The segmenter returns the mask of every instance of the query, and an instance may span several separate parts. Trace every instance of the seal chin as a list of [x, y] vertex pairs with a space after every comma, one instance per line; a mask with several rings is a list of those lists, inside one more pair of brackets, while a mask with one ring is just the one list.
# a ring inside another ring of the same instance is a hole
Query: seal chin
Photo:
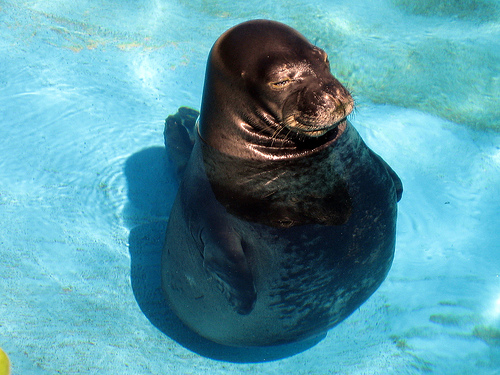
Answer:
[[291, 131], [299, 135], [314, 138], [318, 138], [322, 136], [346, 122], [346, 117], [332, 124], [325, 125], [309, 124], [305, 124], [300, 121], [292, 115], [285, 118], [284, 126]]

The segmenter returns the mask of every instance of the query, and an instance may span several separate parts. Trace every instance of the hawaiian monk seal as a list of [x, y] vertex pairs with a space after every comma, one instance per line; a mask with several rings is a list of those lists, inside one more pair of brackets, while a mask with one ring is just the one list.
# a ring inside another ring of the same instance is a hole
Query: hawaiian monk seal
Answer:
[[180, 188], [170, 215], [162, 261], [162, 285], [169, 304], [182, 321], [198, 334], [218, 343], [234, 346], [262, 346], [283, 344], [321, 336], [352, 313], [377, 289], [390, 269], [394, 254], [397, 205], [402, 193], [402, 184], [395, 172], [378, 156], [367, 147], [347, 119], [354, 105], [351, 95], [331, 74], [326, 53], [310, 43], [295, 30], [278, 22], [255, 20], [240, 24], [227, 31], [216, 41], [209, 55], [200, 116], [195, 128], [192, 112], [183, 119], [182, 113], [167, 119], [165, 132], [167, 148], [173, 149], [169, 134], [183, 134], [184, 144], [194, 144], [187, 166], [182, 166]]

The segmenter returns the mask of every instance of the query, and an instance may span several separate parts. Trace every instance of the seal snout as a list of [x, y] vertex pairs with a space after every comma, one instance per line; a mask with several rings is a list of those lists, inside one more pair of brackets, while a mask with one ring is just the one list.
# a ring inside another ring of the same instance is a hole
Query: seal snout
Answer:
[[332, 76], [333, 81], [325, 85], [323, 89], [323, 101], [326, 107], [333, 107], [332, 109], [334, 113], [338, 113], [340, 115], [344, 118], [350, 114], [354, 108], [354, 101], [351, 95], [347, 89], [339, 82]]
[[300, 93], [297, 101], [296, 108], [291, 115], [285, 116], [285, 126], [290, 129], [300, 134], [312, 137], [319, 137], [336, 127], [345, 120], [347, 116], [351, 113], [354, 107], [354, 102], [348, 91], [339, 83], [334, 83], [313, 88], [309, 87]]

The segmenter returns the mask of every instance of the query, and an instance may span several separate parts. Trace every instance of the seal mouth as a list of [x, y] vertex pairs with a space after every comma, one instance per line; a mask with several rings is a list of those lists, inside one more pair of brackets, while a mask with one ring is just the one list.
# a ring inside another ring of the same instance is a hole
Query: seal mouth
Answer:
[[284, 126], [288, 129], [300, 135], [315, 138], [321, 137], [330, 131], [336, 128], [347, 120], [347, 117], [344, 117], [338, 121], [328, 125], [323, 125], [307, 124], [303, 123], [297, 119], [294, 115], [290, 115], [284, 119]]

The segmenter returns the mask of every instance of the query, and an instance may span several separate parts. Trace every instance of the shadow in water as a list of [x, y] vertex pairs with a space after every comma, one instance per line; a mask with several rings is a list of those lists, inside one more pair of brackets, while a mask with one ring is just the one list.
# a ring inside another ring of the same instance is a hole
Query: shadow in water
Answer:
[[312, 347], [323, 338], [317, 338], [310, 341], [271, 347], [230, 347], [214, 343], [198, 335], [185, 326], [169, 308], [162, 294], [161, 281], [161, 256], [167, 223], [166, 218], [172, 205], [177, 187], [172, 166], [168, 163], [165, 149], [161, 147], [153, 147], [141, 151], [131, 156], [126, 162], [125, 171], [128, 187], [128, 196], [127, 221], [132, 227], [129, 238], [129, 249], [131, 257], [131, 281], [134, 295], [140, 308], [150, 322], [162, 332], [186, 348], [202, 356], [217, 360], [242, 363], [272, 361], [291, 356]]

